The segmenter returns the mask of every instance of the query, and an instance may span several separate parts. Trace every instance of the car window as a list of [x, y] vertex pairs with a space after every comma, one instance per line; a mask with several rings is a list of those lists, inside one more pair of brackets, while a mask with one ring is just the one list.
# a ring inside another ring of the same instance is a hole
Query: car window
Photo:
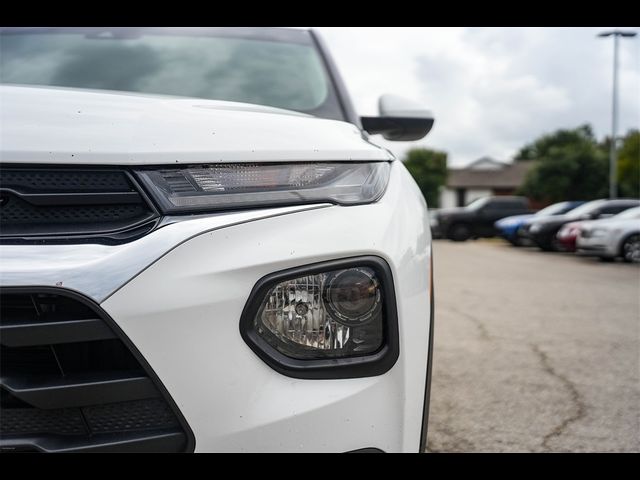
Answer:
[[489, 204], [489, 208], [493, 210], [520, 210], [525, 208], [522, 202], [516, 201], [505, 201], [497, 200]]
[[48, 30], [3, 29], [0, 43], [0, 82], [5, 83], [39, 85], [112, 90], [192, 97], [241, 102], [270, 106], [339, 119], [343, 116], [321, 57], [312, 41], [298, 42], [249, 37], [242, 38], [243, 29], [235, 29], [233, 36], [195, 29], [188, 30], [156, 29], [67, 29]]
[[554, 215], [563, 211], [566, 205], [566, 202], [561, 202], [563, 203], [559, 203], [553, 204], [542, 209], [538, 211], [535, 215], [542, 216], [550, 215]]
[[615, 220], [622, 219], [640, 219], [640, 207], [634, 207], [623, 211], [615, 216]]
[[562, 202], [553, 204], [540, 210], [540, 211], [536, 212], [536, 215], [541, 216], [557, 215], [565, 213], [577, 207], [580, 204], [573, 202]]
[[630, 206], [626, 204], [616, 204], [612, 205], [604, 206], [601, 210], [600, 208], [599, 214], [617, 214], [626, 210], [630, 208]]
[[468, 204], [465, 208], [469, 209], [470, 210], [477, 210], [483, 207], [489, 203], [490, 199], [489, 197], [482, 197], [475, 200]]
[[584, 215], [596, 213], [600, 211], [601, 207], [607, 200], [594, 200], [581, 205], [574, 209], [568, 212], [567, 217], [571, 219], [575, 218], [576, 219], [580, 218]]

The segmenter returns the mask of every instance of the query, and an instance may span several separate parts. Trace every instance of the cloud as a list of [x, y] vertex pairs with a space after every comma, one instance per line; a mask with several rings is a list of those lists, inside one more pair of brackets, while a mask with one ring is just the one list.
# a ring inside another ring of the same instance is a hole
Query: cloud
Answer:
[[[544, 132], [591, 123], [600, 138], [610, 133], [612, 66], [612, 40], [596, 39], [596, 34], [605, 28], [327, 28], [319, 27], [319, 31], [327, 41], [360, 114], [376, 114], [377, 97], [383, 93], [396, 93], [416, 100], [434, 111], [436, 118], [434, 129], [426, 138], [417, 142], [379, 142], [400, 156], [409, 147], [419, 145], [448, 151], [450, 164], [461, 165], [485, 155], [507, 160], [523, 145]], [[620, 112], [619, 133], [640, 126], [640, 50], [637, 39], [620, 41]]]

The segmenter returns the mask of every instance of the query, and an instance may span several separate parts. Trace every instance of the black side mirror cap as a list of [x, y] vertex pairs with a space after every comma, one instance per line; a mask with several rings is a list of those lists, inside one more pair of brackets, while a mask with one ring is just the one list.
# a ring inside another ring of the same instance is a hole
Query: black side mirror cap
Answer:
[[434, 120], [432, 113], [411, 101], [400, 97], [386, 94], [381, 96], [378, 103], [379, 116], [375, 117], [361, 117], [361, 122], [364, 130], [371, 134], [382, 134], [385, 139], [392, 141], [411, 141], [420, 139], [427, 135], [433, 126]]
[[389, 117], [361, 117], [363, 129], [370, 134], [382, 134], [385, 139], [392, 141], [411, 141], [418, 140], [426, 136], [432, 128], [434, 122], [433, 118], [390, 117]]

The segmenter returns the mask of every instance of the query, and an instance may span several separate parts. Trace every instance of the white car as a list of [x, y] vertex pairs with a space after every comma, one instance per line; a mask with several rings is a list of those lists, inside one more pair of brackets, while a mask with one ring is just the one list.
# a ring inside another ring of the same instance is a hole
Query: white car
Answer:
[[368, 451], [411, 452], [425, 451], [433, 333], [432, 256], [428, 212], [423, 196], [403, 164], [368, 138], [377, 133], [391, 140], [414, 140], [426, 135], [434, 121], [429, 113], [395, 97], [382, 97], [379, 117], [357, 117], [328, 52], [313, 31], [287, 29], [3, 28], [0, 41], [0, 231], [1, 378], [0, 447], [3, 451], [255, 451]]
[[613, 259], [620, 257], [626, 262], [640, 262], [640, 207], [635, 207], [624, 211], [612, 217], [600, 220], [581, 222], [579, 234], [575, 240], [578, 254], [597, 256], [603, 259]]

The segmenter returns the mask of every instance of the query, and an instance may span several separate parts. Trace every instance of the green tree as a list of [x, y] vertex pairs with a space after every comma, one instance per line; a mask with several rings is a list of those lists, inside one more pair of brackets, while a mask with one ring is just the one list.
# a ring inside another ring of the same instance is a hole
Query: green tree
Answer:
[[622, 142], [622, 145], [618, 153], [618, 163], [617, 167], [618, 179], [618, 193], [620, 197], [625, 197], [640, 198], [640, 130], [635, 129], [628, 131]]
[[573, 129], [559, 129], [552, 133], [542, 135], [532, 142], [521, 148], [515, 157], [515, 161], [524, 160], [540, 160], [547, 156], [551, 150], [560, 146], [564, 146], [587, 143], [591, 143], [595, 145], [597, 143], [592, 129], [590, 125], [586, 124]]
[[590, 126], [584, 125], [574, 129], [561, 129], [549, 134], [545, 134], [521, 149], [516, 156], [516, 160], [537, 160], [536, 165], [528, 172], [524, 182], [520, 189], [520, 193], [539, 201], [554, 202], [565, 200], [589, 200], [608, 196], [608, 170], [606, 153], [597, 142]]
[[447, 153], [445, 152], [422, 148], [414, 148], [407, 152], [403, 161], [405, 165], [414, 178], [427, 202], [430, 207], [438, 207], [440, 188], [445, 184], [447, 176]]

